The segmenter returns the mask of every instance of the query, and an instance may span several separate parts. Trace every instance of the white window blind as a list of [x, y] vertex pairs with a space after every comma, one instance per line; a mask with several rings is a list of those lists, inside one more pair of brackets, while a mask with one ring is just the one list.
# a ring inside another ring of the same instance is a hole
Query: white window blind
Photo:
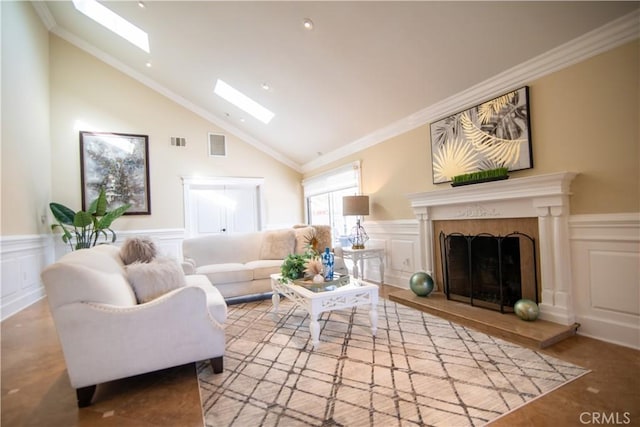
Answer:
[[311, 196], [322, 194], [354, 187], [360, 189], [360, 161], [355, 161], [346, 165], [303, 180], [302, 183], [304, 190], [304, 195], [305, 199]]

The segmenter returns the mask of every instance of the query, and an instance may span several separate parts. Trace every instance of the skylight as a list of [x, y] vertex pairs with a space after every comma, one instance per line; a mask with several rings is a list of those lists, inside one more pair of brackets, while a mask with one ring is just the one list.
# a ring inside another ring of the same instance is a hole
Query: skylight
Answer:
[[140, 29], [106, 7], [94, 0], [72, 0], [76, 9], [133, 44], [148, 53], [150, 53], [148, 37], [147, 33]]
[[215, 86], [214, 92], [221, 97], [266, 124], [268, 124], [274, 116], [274, 113], [264, 107], [242, 93], [232, 87], [223, 81], [218, 79]]

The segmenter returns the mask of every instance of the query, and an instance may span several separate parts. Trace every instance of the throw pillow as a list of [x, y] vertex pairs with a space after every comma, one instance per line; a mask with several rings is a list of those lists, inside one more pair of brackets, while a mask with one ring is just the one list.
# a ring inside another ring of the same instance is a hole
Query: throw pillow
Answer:
[[170, 258], [159, 258], [150, 262], [134, 262], [126, 266], [128, 279], [135, 293], [138, 303], [145, 303], [175, 289], [186, 286], [186, 282], [181, 268], [176, 261]]
[[316, 232], [315, 236], [317, 241], [318, 251], [320, 253], [324, 252], [326, 247], [329, 247], [331, 251], [333, 249], [331, 231], [331, 226], [327, 225], [312, 225]]
[[315, 235], [315, 229], [309, 225], [304, 227], [298, 227], [294, 228], [295, 238], [295, 253], [300, 255], [305, 253], [309, 248], [311, 246], [313, 246]]
[[127, 238], [120, 249], [120, 255], [125, 265], [128, 265], [134, 262], [150, 262], [156, 257], [157, 251], [154, 243], [149, 237], [134, 237], [130, 238]]
[[289, 229], [283, 230], [264, 231], [260, 253], [260, 259], [279, 260], [285, 259], [289, 254], [293, 253], [295, 244], [295, 236], [293, 230]]

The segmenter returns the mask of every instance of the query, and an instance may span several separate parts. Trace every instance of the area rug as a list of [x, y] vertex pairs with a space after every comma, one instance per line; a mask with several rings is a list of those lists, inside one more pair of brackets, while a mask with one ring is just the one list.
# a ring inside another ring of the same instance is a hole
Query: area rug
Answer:
[[229, 306], [229, 313], [225, 328], [227, 341], [223, 374], [214, 375], [208, 362], [197, 365], [201, 399], [206, 426], [398, 426], [402, 425], [465, 426], [483, 425], [587, 373], [586, 369], [381, 298], [378, 307], [378, 329], [375, 339], [371, 334], [367, 307], [323, 313], [320, 322], [320, 344], [314, 351], [309, 335], [307, 313], [283, 298], [277, 314], [272, 312], [272, 303], [267, 300]]

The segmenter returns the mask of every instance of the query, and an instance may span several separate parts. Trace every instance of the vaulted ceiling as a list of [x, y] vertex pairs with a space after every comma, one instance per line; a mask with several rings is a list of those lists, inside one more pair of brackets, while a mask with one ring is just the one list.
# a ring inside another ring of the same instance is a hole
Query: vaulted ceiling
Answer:
[[[51, 31], [164, 93], [224, 128], [300, 171], [364, 137], [557, 47], [637, 9], [639, 2], [450, 2], [414, 1], [294, 2], [146, 1], [142, 9], [136, 1], [100, 2], [149, 34], [150, 53], [146, 53], [77, 11], [71, 1], [33, 2]], [[269, 124], [261, 123], [213, 93], [216, 79], [224, 80], [276, 114]], [[313, 30], [304, 29], [303, 19], [313, 20]]]

